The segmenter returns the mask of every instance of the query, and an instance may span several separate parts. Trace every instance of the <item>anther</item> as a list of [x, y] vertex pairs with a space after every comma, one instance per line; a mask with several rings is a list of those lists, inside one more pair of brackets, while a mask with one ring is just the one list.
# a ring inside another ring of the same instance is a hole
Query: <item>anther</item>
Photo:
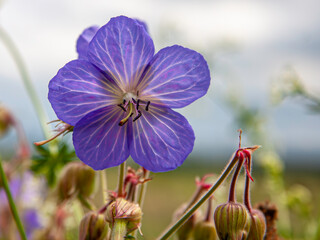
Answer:
[[133, 97], [132, 100], [135, 105], [136, 103], [136, 101]]
[[[118, 104], [119, 107], [125, 112], [126, 112], [126, 109], [121, 105], [123, 104]], [[124, 101], [125, 101], [125, 100], [124, 99]]]
[[146, 105], [145, 110], [148, 111], [149, 109], [150, 101], [148, 101]]
[[136, 108], [138, 111], [139, 107], [140, 99], [138, 99], [136, 104]]
[[123, 104], [127, 103], [126, 102], [125, 98], [124, 100], [123, 98]]
[[138, 115], [133, 119], [133, 123], [134, 122], [141, 117], [142, 113], [141, 115], [141, 111], [138, 110]]

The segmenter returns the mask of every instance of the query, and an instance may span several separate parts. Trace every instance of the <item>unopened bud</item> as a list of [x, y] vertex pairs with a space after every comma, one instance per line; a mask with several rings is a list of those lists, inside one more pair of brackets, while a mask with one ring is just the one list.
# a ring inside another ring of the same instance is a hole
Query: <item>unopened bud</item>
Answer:
[[129, 233], [135, 230], [140, 227], [140, 223], [142, 215], [142, 213], [141, 209], [138, 204], [134, 203], [131, 202], [122, 198], [118, 198], [110, 204], [107, 208], [106, 213], [106, 220], [112, 225], [114, 224], [115, 220], [117, 220], [122, 219], [126, 221], [127, 223], [126, 222], [127, 233]]
[[58, 185], [59, 198], [61, 201], [70, 199], [78, 195], [80, 195], [85, 198], [90, 196], [93, 193], [95, 180], [95, 171], [88, 166], [80, 162], [70, 162], [64, 169], [59, 180]]
[[80, 223], [79, 240], [98, 239], [104, 239], [107, 234], [107, 223], [104, 217], [104, 215], [98, 213], [92, 212], [88, 212], [81, 221]]
[[214, 240], [218, 239], [218, 238], [215, 226], [213, 222], [211, 221], [200, 221], [195, 225], [194, 232], [194, 240], [205, 240], [203, 239], [210, 240]]
[[0, 137], [4, 135], [8, 130], [10, 126], [12, 123], [12, 118], [10, 113], [4, 106], [0, 105]]
[[241, 204], [233, 202], [227, 202], [229, 203], [219, 205], [216, 209], [214, 215], [214, 219], [217, 233], [220, 239], [229, 240], [241, 240], [247, 236], [246, 228], [247, 224], [250, 224], [250, 219], [249, 215], [245, 206]]
[[248, 237], [247, 236], [247, 240], [262, 240], [265, 234], [266, 230], [266, 222], [264, 214], [259, 210], [255, 209], [254, 208], [251, 212], [251, 225]]

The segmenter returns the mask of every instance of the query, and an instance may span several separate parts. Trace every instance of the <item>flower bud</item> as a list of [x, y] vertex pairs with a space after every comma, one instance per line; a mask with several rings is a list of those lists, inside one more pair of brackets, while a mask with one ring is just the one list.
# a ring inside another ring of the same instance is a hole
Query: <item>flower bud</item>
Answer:
[[197, 223], [194, 229], [194, 240], [205, 240], [203, 239], [210, 240], [214, 240], [218, 239], [215, 226], [213, 222], [211, 221], [201, 221]]
[[0, 105], [0, 137], [6, 133], [7, 132], [9, 128], [12, 123], [12, 119], [11, 115], [7, 109], [4, 106]]
[[79, 166], [77, 176], [77, 186], [79, 193], [80, 194], [85, 197], [88, 197], [93, 193], [95, 185], [95, 171], [90, 167], [81, 163], [79, 164], [82, 166]]
[[266, 222], [264, 214], [259, 210], [255, 209], [254, 208], [251, 212], [251, 225], [248, 237], [247, 236], [247, 240], [262, 240], [265, 234], [266, 230]]
[[247, 235], [246, 229], [246, 225], [250, 224], [250, 220], [249, 215], [245, 206], [241, 204], [233, 202], [227, 202], [229, 203], [219, 205], [216, 209], [214, 213], [214, 219], [217, 233], [220, 239], [240, 240]]
[[59, 198], [61, 201], [70, 199], [78, 195], [80, 195], [85, 198], [90, 196], [94, 190], [95, 176], [95, 171], [88, 166], [80, 162], [70, 162], [64, 169], [59, 180], [58, 184], [58, 188]]
[[98, 213], [92, 212], [88, 212], [81, 221], [80, 223], [79, 240], [96, 239], [103, 239], [107, 235], [107, 231], [105, 231], [107, 223], [104, 217], [104, 215]]
[[107, 208], [106, 213], [106, 219], [112, 226], [115, 221], [115, 220], [120, 219], [126, 220], [127, 222], [126, 229], [127, 227], [127, 233], [129, 233], [135, 230], [140, 227], [140, 223], [142, 215], [142, 213], [141, 209], [138, 204], [134, 203], [131, 202], [122, 198], [118, 198], [110, 204]]

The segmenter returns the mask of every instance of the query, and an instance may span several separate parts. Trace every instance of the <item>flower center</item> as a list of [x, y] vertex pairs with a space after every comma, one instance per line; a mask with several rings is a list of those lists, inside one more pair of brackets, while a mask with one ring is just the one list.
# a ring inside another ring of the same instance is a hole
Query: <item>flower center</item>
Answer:
[[123, 110], [123, 111], [127, 113], [126, 117], [122, 119], [119, 123], [119, 126], [123, 126], [129, 119], [131, 117], [135, 114], [135, 118], [134, 116], [133, 121], [134, 122], [142, 116], [142, 112], [139, 110], [139, 106], [141, 106], [141, 105], [145, 106], [145, 110], [148, 111], [150, 103], [150, 101], [144, 102], [146, 101], [141, 101], [138, 97], [138, 91], [137, 94], [136, 94], [129, 92], [124, 94], [122, 103], [117, 105]]

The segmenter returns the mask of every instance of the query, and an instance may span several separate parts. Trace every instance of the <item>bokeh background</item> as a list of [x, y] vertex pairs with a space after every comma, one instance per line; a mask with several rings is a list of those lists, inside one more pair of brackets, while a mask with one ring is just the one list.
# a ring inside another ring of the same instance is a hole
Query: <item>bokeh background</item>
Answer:
[[[124, 15], [146, 21], [157, 50], [175, 43], [202, 53], [208, 62], [212, 79], [208, 94], [184, 109], [179, 110], [189, 121], [194, 128], [196, 139], [194, 150], [183, 167], [173, 172], [155, 175], [150, 187], [155, 200], [146, 199], [146, 208], [153, 217], [145, 215], [155, 228], [152, 233], [145, 228], [146, 236], [155, 236], [170, 222], [172, 210], [182, 203], [183, 199], [190, 198], [194, 189], [193, 177], [211, 171], [218, 173], [238, 145], [238, 129], [243, 128], [243, 145], [259, 144], [278, 161], [285, 186], [297, 183], [307, 187], [316, 195], [307, 200], [316, 207], [319, 202], [318, 192], [320, 163], [320, 105], [319, 101], [320, 85], [320, 2], [316, 0], [253, 1], [213, 0], [160, 0], [156, 1], [138, 0], [108, 1], [34, 0], [0, 0], [0, 26], [11, 36], [22, 55], [41, 101], [51, 120], [57, 119], [47, 99], [48, 82], [66, 62], [76, 58], [75, 41], [84, 28], [93, 25], [105, 25], [113, 16]], [[0, 40], [0, 102], [10, 109], [23, 125], [30, 143], [41, 140], [43, 136], [36, 113], [27, 94], [16, 66], [4, 44]], [[10, 131], [0, 142], [1, 154], [7, 156], [13, 153], [16, 140], [15, 131]], [[162, 216], [151, 207], [157, 199], [159, 203], [157, 208], [166, 208], [169, 214]], [[257, 177], [266, 177], [266, 164], [257, 164]], [[258, 200], [265, 198], [273, 199], [263, 191]], [[158, 217], [162, 222], [151, 222]]]

